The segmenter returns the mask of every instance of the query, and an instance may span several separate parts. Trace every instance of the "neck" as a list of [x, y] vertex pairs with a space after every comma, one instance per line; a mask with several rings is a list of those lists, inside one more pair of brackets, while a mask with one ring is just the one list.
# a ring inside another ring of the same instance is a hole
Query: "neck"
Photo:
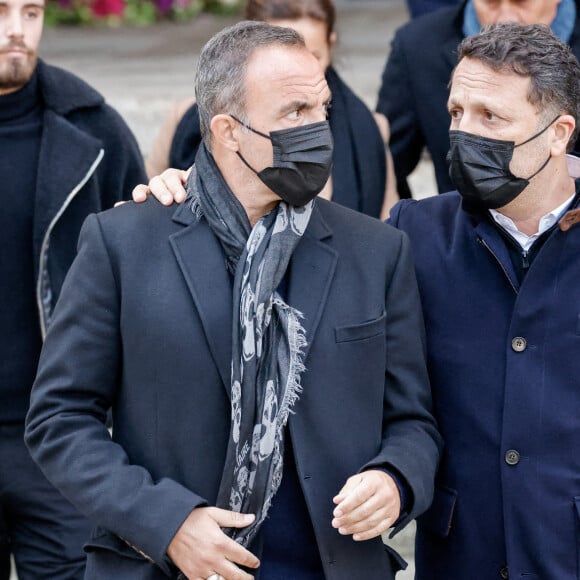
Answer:
[[229, 156], [222, 158], [214, 153], [214, 158], [217, 166], [227, 184], [246, 212], [251, 228], [265, 215], [274, 209], [278, 204], [280, 200], [274, 193], [261, 182], [257, 176], [253, 173], [235, 157]]
[[514, 201], [498, 210], [511, 219], [519, 230], [527, 235], [532, 235], [538, 232], [540, 220], [547, 214], [562, 204], [575, 193], [575, 183], [573, 178], [568, 175], [565, 157], [560, 163], [554, 163], [555, 168], [544, 175], [539, 174]]

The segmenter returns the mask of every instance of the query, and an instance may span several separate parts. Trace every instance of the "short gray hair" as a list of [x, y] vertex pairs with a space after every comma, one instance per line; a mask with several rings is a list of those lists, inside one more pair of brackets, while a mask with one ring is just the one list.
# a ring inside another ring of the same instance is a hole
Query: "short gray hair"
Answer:
[[568, 143], [568, 151], [573, 148], [578, 132], [578, 121], [580, 117], [580, 65], [568, 46], [558, 39], [547, 26], [539, 24], [525, 25], [508, 23], [486, 26], [479, 34], [467, 38], [459, 45], [459, 61], [464, 58], [476, 59], [497, 72], [512, 72], [523, 77], [530, 77], [530, 88], [527, 99], [546, 119], [556, 114], [570, 114], [576, 121], [576, 127]]
[[247, 65], [255, 49], [276, 45], [291, 48], [306, 48], [302, 37], [292, 29], [270, 25], [262, 22], [244, 21], [220, 31], [205, 44], [199, 59], [195, 82], [195, 93], [199, 112], [202, 138], [207, 147], [211, 147], [210, 121], [215, 115], [223, 113], [234, 115], [245, 122], [245, 82]]

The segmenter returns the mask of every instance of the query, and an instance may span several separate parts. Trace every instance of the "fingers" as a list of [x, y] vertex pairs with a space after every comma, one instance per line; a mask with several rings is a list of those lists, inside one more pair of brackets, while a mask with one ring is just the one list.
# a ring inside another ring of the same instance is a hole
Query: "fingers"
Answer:
[[150, 192], [165, 205], [170, 205], [174, 202], [179, 203], [185, 201], [186, 193], [184, 186], [189, 172], [171, 168], [166, 170], [159, 176], [152, 178], [149, 183]]
[[222, 545], [222, 553], [226, 556], [227, 560], [245, 567], [254, 569], [259, 567], [260, 563], [259, 559], [245, 548], [238, 543], [224, 535], [224, 537], [227, 541]]
[[[338, 528], [338, 532], [342, 535], [352, 535], [354, 540], [361, 540], [370, 538], [380, 534], [388, 529], [395, 522], [388, 507], [380, 506], [377, 500], [374, 498], [361, 506], [350, 515], [339, 519], [335, 518], [332, 523], [334, 527]], [[368, 534], [372, 532], [372, 536]]]
[[132, 194], [132, 198], [135, 202], [139, 203], [145, 201], [149, 192], [149, 187], [143, 184], [139, 184], [133, 189]]
[[149, 193], [155, 197], [164, 205], [168, 206], [172, 204], [174, 200], [173, 194], [172, 194], [170, 189], [165, 180], [164, 176], [166, 172], [158, 176], [153, 177], [149, 182]]
[[215, 521], [222, 527], [227, 528], [227, 527], [242, 528], [251, 524], [255, 519], [255, 514], [245, 514], [213, 507], [208, 509], [208, 512]]
[[254, 577], [238, 567], [241, 566], [254, 569], [258, 568], [260, 563], [257, 557], [239, 544], [222, 533], [222, 537], [218, 539], [214, 539], [213, 546], [217, 553], [206, 563], [210, 568], [227, 580], [249, 580]]
[[[231, 561], [249, 568], [257, 568], [260, 562], [256, 556], [236, 542], [223, 534], [223, 541], [220, 541], [220, 551]], [[255, 514], [242, 514], [237, 512], [216, 508], [209, 508], [208, 512], [217, 524], [222, 528], [242, 528], [251, 524], [255, 519]]]
[[377, 537], [381, 535], [385, 532], [391, 527], [393, 523], [392, 519], [386, 519], [388, 520], [383, 520], [376, 526], [366, 530], [360, 532], [354, 533], [352, 537], [354, 541], [365, 541]]
[[242, 570], [237, 566], [228, 560], [224, 560], [223, 566], [216, 567], [216, 573], [220, 575], [224, 580], [251, 580], [255, 577]]
[[244, 566], [250, 568], [257, 568], [260, 562], [254, 555], [224, 533], [221, 527], [245, 527], [254, 521], [255, 517], [251, 515], [246, 515], [211, 507], [201, 507], [193, 510], [186, 519], [168, 546], [167, 554], [187, 578], [196, 579], [206, 579], [216, 572], [227, 580], [248, 580], [253, 577], [242, 570], [237, 566]]
[[379, 470], [371, 470], [350, 478], [334, 500], [337, 505], [333, 513], [332, 526], [337, 529], [341, 535], [352, 535], [355, 541], [360, 541], [376, 537], [391, 527], [399, 516], [400, 510], [400, 499], [398, 490], [394, 481], [387, 473]]
[[159, 175], [151, 178], [148, 185], [141, 184], [136, 186], [133, 190], [132, 195], [133, 200], [138, 203], [146, 200], [147, 196], [151, 194], [156, 198], [164, 205], [169, 206], [174, 202], [179, 203], [183, 202], [186, 197], [186, 191], [184, 185], [186, 183], [190, 170], [185, 171], [169, 168]]
[[375, 490], [364, 477], [363, 474], [358, 474], [348, 479], [345, 485], [341, 490], [338, 495], [333, 498], [333, 501], [337, 506], [332, 514], [336, 517], [340, 517], [352, 511], [368, 500], [373, 494]]

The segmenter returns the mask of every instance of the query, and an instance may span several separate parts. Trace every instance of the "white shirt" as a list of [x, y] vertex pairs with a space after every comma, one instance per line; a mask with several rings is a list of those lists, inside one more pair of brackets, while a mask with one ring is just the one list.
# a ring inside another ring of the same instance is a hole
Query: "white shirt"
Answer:
[[496, 223], [511, 235], [520, 245], [526, 253], [533, 244], [542, 234], [553, 226], [561, 217], [572, 201], [576, 194], [575, 193], [562, 204], [544, 216], [540, 219], [538, 231], [534, 234], [530, 236], [520, 231], [515, 224], [512, 219], [502, 214], [496, 210], [490, 209], [489, 211]]
[[[575, 195], [574, 194], [561, 205], [547, 214], [540, 220], [538, 232], [530, 236], [519, 231], [513, 221], [496, 210], [489, 210], [494, 220], [516, 240], [526, 253], [537, 238], [555, 224], [563, 214]], [[574, 155], [566, 154], [568, 172], [569, 176], [575, 179], [580, 178], [580, 159]]]

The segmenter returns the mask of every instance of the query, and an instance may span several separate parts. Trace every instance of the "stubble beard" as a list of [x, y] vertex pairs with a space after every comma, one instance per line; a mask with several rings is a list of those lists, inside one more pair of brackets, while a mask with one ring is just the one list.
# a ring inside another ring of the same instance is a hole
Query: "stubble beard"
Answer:
[[[29, 81], [33, 74], [37, 64], [38, 56], [36, 51], [29, 49], [22, 44], [13, 43], [0, 49], [0, 92], [13, 91], [22, 87]], [[7, 53], [10, 48], [26, 49], [26, 54], [25, 58], [8, 58]]]

